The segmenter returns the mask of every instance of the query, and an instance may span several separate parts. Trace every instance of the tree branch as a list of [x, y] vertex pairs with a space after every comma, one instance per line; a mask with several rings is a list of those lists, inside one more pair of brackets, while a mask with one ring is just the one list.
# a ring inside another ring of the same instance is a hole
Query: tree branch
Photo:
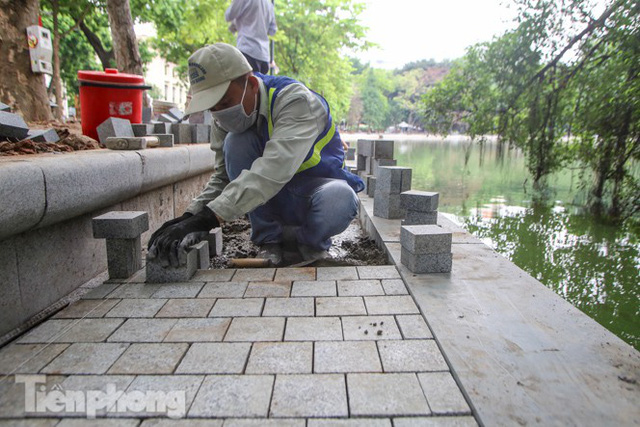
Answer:
[[91, 3], [88, 3], [78, 19], [73, 18], [76, 20], [76, 24], [60, 35], [60, 39], [65, 37], [73, 31], [74, 31], [79, 28], [80, 24], [83, 23], [85, 18], [89, 11], [91, 7]]
[[99, 37], [87, 27], [83, 21], [79, 22], [79, 26], [85, 36], [99, 58], [104, 69], [112, 67], [112, 62], [115, 62], [115, 56], [113, 50], [109, 51], [105, 50], [101, 41]]

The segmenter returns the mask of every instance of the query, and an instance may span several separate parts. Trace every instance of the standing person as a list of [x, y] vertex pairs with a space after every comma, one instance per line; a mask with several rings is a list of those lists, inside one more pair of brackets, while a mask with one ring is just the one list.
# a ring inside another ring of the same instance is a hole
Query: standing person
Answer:
[[253, 70], [264, 74], [268, 73], [270, 57], [269, 48], [269, 37], [275, 34], [277, 29], [274, 11], [274, 6], [270, 0], [234, 0], [225, 12], [225, 20], [232, 23], [229, 28], [233, 34], [237, 31], [237, 47], [247, 59]]
[[363, 180], [345, 169], [343, 144], [331, 116], [329, 106], [324, 98], [291, 78], [270, 76], [252, 72], [249, 63], [238, 49], [225, 43], [219, 43], [199, 49], [188, 59], [192, 96], [186, 115], [210, 109], [214, 118], [210, 147], [215, 153], [215, 171], [205, 189], [192, 202], [183, 216], [167, 222], [149, 240], [150, 254], [165, 263], [178, 259], [177, 252], [180, 242], [189, 233], [208, 230], [219, 226], [219, 222], [232, 220], [248, 213], [252, 229], [251, 240], [261, 247], [258, 257], [269, 259], [273, 265], [282, 265], [282, 241], [290, 239], [283, 234], [291, 233], [304, 260], [327, 259], [332, 237], [345, 230], [357, 213], [358, 200], [355, 193], [364, 190]]

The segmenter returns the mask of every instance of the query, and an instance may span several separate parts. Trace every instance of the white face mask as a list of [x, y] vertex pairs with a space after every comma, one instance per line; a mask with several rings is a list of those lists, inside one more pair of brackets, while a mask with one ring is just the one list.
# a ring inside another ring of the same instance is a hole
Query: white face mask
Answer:
[[218, 111], [211, 111], [212, 115], [223, 129], [231, 133], [242, 133], [251, 127], [257, 121], [257, 94], [256, 97], [255, 107], [251, 114], [247, 115], [244, 110], [243, 102], [247, 87], [248, 79], [247, 78], [240, 103], [231, 107]]

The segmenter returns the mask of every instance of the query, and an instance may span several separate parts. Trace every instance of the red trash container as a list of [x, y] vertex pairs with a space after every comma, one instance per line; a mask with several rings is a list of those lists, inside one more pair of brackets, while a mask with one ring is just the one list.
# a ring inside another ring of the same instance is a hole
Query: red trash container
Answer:
[[96, 129], [102, 122], [110, 117], [116, 117], [127, 119], [132, 123], [140, 123], [142, 119], [142, 107], [143, 91], [151, 88], [145, 85], [143, 76], [121, 73], [116, 69], [107, 69], [103, 71], [78, 71], [78, 77], [80, 88], [81, 123], [83, 134], [98, 140]]

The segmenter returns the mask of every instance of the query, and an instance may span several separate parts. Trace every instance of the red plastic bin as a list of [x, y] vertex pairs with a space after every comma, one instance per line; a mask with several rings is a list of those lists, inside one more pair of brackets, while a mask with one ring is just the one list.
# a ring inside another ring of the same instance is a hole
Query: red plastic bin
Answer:
[[123, 73], [119, 73], [117, 69], [106, 68], [104, 72], [100, 71], [89, 71], [81, 70], [77, 73], [80, 86], [80, 99], [82, 134], [98, 140], [96, 129], [102, 122], [110, 117], [115, 117], [127, 119], [132, 123], [140, 123], [142, 119], [142, 107], [143, 91], [150, 89], [150, 86], [144, 86], [144, 76]]

